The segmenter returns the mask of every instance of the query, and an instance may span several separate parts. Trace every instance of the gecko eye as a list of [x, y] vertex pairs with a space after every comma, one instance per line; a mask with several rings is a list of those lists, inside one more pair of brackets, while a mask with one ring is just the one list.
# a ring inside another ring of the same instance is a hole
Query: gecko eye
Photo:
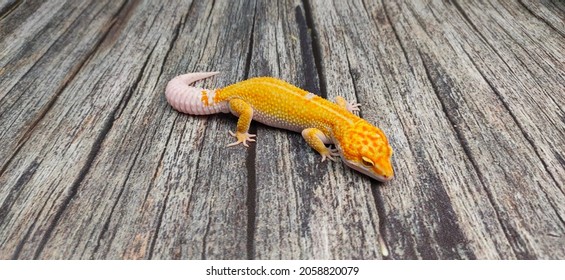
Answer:
[[374, 163], [368, 158], [363, 156], [362, 159], [363, 166], [364, 165], [368, 167], [373, 167], [374, 165]]

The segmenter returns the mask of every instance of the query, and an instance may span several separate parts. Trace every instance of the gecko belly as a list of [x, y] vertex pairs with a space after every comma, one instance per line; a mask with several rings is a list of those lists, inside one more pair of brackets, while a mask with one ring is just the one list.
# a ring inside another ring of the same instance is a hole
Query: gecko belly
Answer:
[[305, 128], [298, 125], [294, 125], [284, 121], [282, 121], [272, 116], [267, 115], [262, 113], [259, 111], [254, 111], [253, 114], [253, 120], [257, 121], [263, 124], [274, 127], [292, 131], [296, 132], [300, 132]]
[[[306, 128], [315, 127], [313, 126], [304, 126], [292, 124], [288, 122], [282, 121], [274, 117], [263, 114], [260, 112], [254, 111], [253, 119], [261, 123], [269, 126], [283, 129], [300, 133]], [[321, 135], [320, 138], [326, 145], [333, 144], [333, 141], [329, 135]]]

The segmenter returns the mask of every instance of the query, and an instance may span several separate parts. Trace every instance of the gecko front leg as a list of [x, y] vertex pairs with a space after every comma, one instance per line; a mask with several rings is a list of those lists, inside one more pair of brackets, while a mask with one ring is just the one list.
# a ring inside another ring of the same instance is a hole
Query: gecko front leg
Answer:
[[359, 106], [360, 108], [361, 104], [356, 102], [349, 102], [342, 97], [341, 96], [337, 96], [335, 99], [335, 103], [341, 107], [347, 110], [351, 113], [354, 113], [354, 111], [360, 111]]
[[236, 132], [228, 131], [232, 136], [236, 137], [237, 141], [233, 143], [227, 145], [228, 147], [237, 145], [241, 143], [246, 147], [249, 147], [246, 141], [253, 142], [256, 140], [251, 138], [257, 136], [248, 132], [253, 115], [253, 108], [249, 104], [244, 101], [240, 99], [233, 99], [229, 101], [229, 108], [232, 113], [233, 114], [239, 117], [236, 128]]
[[331, 140], [320, 130], [315, 128], [308, 128], [303, 130], [302, 131], [302, 135], [306, 142], [322, 156], [322, 163], [327, 158], [333, 161], [337, 161], [334, 157], [339, 155], [336, 149], [330, 149], [324, 145], [328, 144], [332, 144]]

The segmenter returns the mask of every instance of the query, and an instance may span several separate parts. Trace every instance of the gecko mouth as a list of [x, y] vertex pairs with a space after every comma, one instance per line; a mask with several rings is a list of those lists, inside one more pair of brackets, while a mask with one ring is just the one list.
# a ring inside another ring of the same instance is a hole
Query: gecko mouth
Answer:
[[346, 160], [342, 157], [343, 160], [346, 165], [351, 168], [368, 176], [372, 178], [381, 182], [385, 182], [391, 180], [393, 176], [387, 177], [377, 174], [376, 174], [361, 166], [355, 164]]

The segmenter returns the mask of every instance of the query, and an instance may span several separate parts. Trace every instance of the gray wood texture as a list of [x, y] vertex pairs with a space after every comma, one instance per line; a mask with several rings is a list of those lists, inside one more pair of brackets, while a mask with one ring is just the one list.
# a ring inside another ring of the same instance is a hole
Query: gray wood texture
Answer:
[[[321, 1], [24, 1], [0, 1], [0, 259], [565, 259], [565, 3], [561, 1], [401, 1], [385, 0]], [[169, 80], [180, 73], [221, 70], [222, 74], [197, 84], [215, 89], [254, 76], [275, 76], [331, 100], [338, 95], [362, 103], [360, 115], [385, 131], [395, 152], [393, 158], [396, 177], [388, 183], [375, 182], [339, 163], [323, 162], [298, 134], [253, 123], [251, 130], [257, 133], [257, 141], [249, 148], [224, 146], [232, 141], [226, 132], [235, 128], [236, 118], [230, 115], [190, 116], [175, 112], [164, 99], [164, 87]]]

